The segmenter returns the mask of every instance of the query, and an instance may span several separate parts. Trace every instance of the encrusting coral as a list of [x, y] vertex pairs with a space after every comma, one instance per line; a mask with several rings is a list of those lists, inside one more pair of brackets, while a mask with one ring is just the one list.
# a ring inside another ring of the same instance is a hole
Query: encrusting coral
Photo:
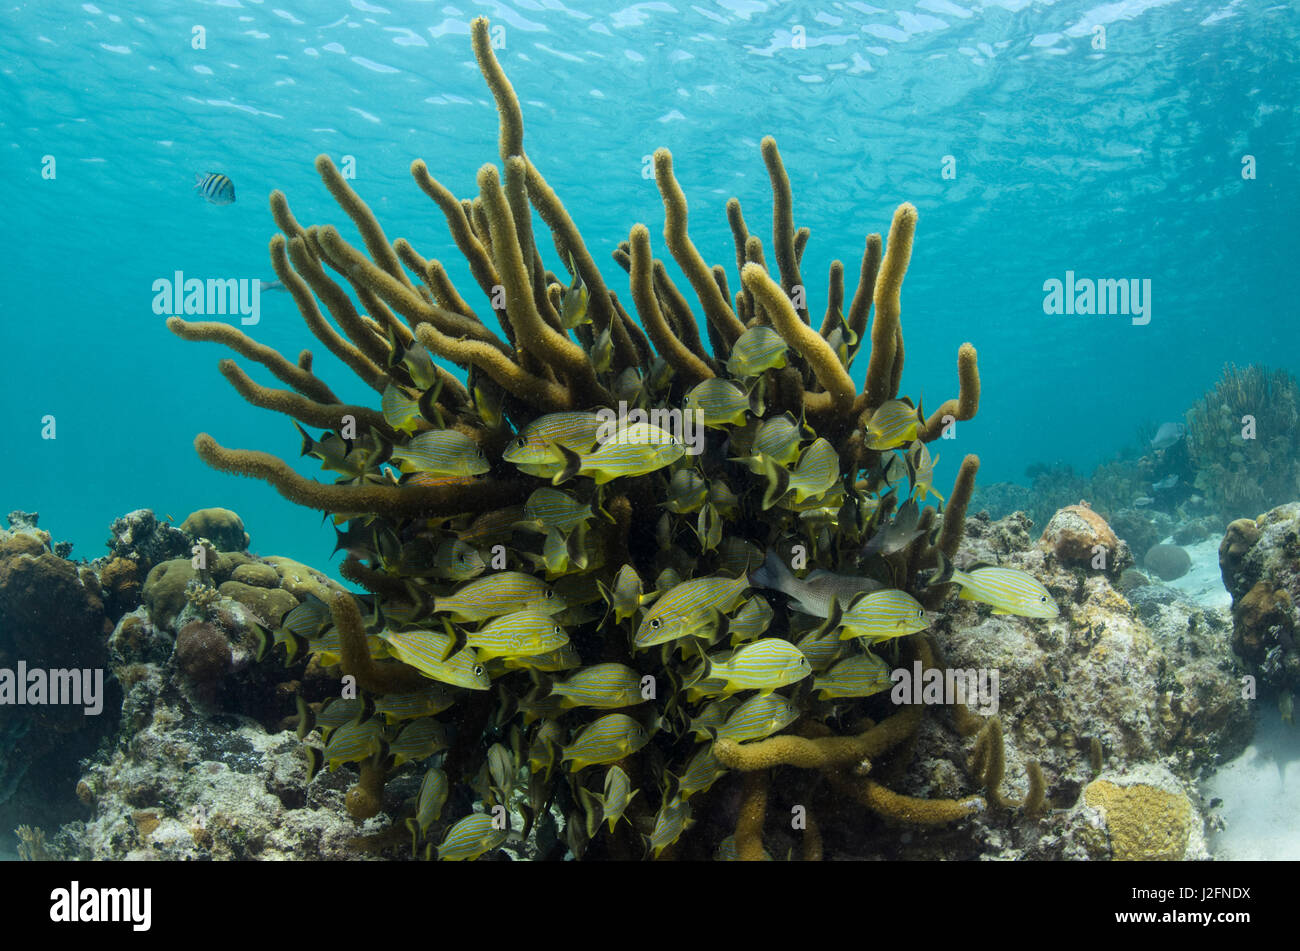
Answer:
[[[821, 619], [772, 609], [759, 594], [689, 612], [707, 619], [678, 641], [643, 643], [650, 612], [676, 585], [742, 577], [760, 566], [767, 552], [807, 556], [803, 567], [876, 580], [936, 608], [951, 591], [946, 569], [960, 542], [979, 459], [965, 456], [943, 512], [910, 501], [915, 485], [932, 477], [924, 444], [944, 437], [979, 409], [976, 349], [958, 349], [958, 394], [929, 415], [899, 395], [904, 357], [900, 297], [918, 218], [914, 206], [898, 207], [886, 242], [869, 235], [847, 317], [842, 263], [833, 264], [825, 318], [815, 330], [800, 265], [810, 231], [795, 227], [789, 181], [774, 139], [760, 144], [774, 197], [770, 272], [762, 239], [749, 232], [737, 199], [726, 204], [739, 273], [734, 295], [724, 268], [708, 265], [688, 234], [687, 200], [666, 148], [654, 153], [654, 173], [665, 211], [664, 243], [698, 301], [702, 322], [653, 251], [650, 229], [637, 223], [613, 256], [629, 275], [631, 313], [611, 290], [563, 204], [524, 150], [522, 113], [480, 17], [471, 27], [475, 56], [497, 104], [501, 165], [480, 168], [475, 198], [458, 199], [418, 160], [410, 168], [417, 185], [436, 205], [502, 333], [496, 334], [450, 280], [443, 264], [386, 235], [368, 207], [325, 155], [315, 163], [325, 185], [359, 231], [365, 251], [348, 244], [333, 226], [302, 226], [279, 191], [272, 194], [271, 262], [315, 337], [381, 397], [382, 410], [344, 403], [315, 372], [309, 350], [291, 361], [229, 326], [170, 318], [167, 327], [184, 339], [217, 342], [268, 369], [288, 390], [257, 385], [230, 359], [219, 370], [245, 400], [326, 432], [319, 439], [303, 431], [304, 450], [336, 476], [332, 485], [302, 477], [276, 455], [222, 446], [205, 433], [194, 441], [200, 458], [219, 470], [265, 480], [294, 503], [333, 514], [346, 555], [340, 573], [370, 594], [305, 601], [282, 618], [272, 640], [350, 679], [323, 709], [302, 708], [300, 731], [328, 764], [358, 763], [362, 776], [346, 799], [355, 818], [376, 815], [387, 775], [442, 752], [425, 785], [442, 789], [446, 807], [413, 820], [417, 839], [435, 843], [474, 802], [503, 807], [529, 830], [559, 809], [574, 854], [636, 855], [643, 836], [659, 855], [712, 854], [715, 843], [695, 842], [690, 813], [728, 768], [745, 773], [735, 844], [740, 858], [760, 858], [769, 799], [785, 798], [773, 782], [789, 764], [823, 770], [835, 791], [892, 820], [920, 824], [951, 822], [984, 807], [982, 798], [925, 801], [889, 788], [862, 764], [907, 755], [924, 710], [860, 692], [828, 704], [798, 687], [787, 696], [794, 717], [735, 739], [717, 732], [734, 705], [709, 676], [728, 655], [685, 646], [791, 642], [824, 637]], [[582, 816], [616, 764], [642, 793], [625, 804], [628, 823]], [[573, 684], [596, 664], [629, 667], [640, 696], [583, 695]], [[614, 406], [644, 414], [615, 433], [643, 436], [600, 440], [591, 428]], [[488, 606], [460, 602], [474, 577], [515, 585]], [[862, 652], [852, 640], [836, 640], [810, 664], [816, 673]], [[534, 211], [570, 274], [563, 281], [542, 262]], [[991, 738], [972, 783], [1000, 801]], [[671, 433], [673, 406], [682, 425], [702, 421], [702, 452], [685, 453], [690, 432]], [[934, 666], [925, 635], [914, 635], [897, 654]], [[871, 354], [861, 390], [849, 372], [869, 332]], [[457, 729], [435, 744], [432, 716], [449, 708]], [[1031, 768], [1026, 813], [1042, 806], [1042, 773]], [[806, 857], [820, 857], [824, 828], [810, 815]], [[902, 415], [898, 439], [882, 441], [878, 418]], [[952, 711], [962, 736], [974, 732], [965, 709]], [[494, 646], [498, 630], [516, 639], [514, 648]], [[464, 370], [463, 381], [434, 358]]]

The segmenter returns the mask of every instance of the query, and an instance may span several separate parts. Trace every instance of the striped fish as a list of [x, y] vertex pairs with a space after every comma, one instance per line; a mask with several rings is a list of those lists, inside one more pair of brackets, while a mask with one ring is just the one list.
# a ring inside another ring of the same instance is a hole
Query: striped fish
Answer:
[[588, 766], [615, 762], [633, 754], [645, 746], [649, 739], [649, 735], [639, 722], [627, 714], [608, 714], [588, 725], [571, 743], [564, 747], [560, 761], [570, 761], [570, 770], [576, 772]]
[[438, 857], [440, 861], [474, 860], [483, 854], [497, 848], [504, 843], [508, 835], [506, 830], [496, 828], [493, 817], [483, 813], [473, 813], [455, 823], [448, 831], [438, 850]]
[[685, 446], [681, 441], [663, 429], [644, 422], [635, 422], [616, 431], [614, 435], [588, 454], [581, 454], [562, 447], [558, 450], [566, 461], [563, 469], [554, 478], [557, 484], [577, 475], [591, 476], [599, 486], [618, 478], [644, 475], [672, 464], [685, 455]]
[[604, 663], [583, 669], [563, 681], [555, 683], [551, 689], [551, 693], [561, 698], [561, 706], [565, 709], [580, 706], [602, 709], [614, 709], [642, 702], [640, 673], [620, 663]]
[[493, 543], [510, 541], [515, 529], [515, 523], [523, 517], [524, 510], [522, 504], [488, 511], [473, 519], [471, 523], [459, 532], [460, 540], [476, 548], [489, 546]]
[[411, 721], [390, 744], [390, 753], [395, 757], [394, 768], [408, 761], [421, 761], [449, 747], [446, 729], [437, 721], [428, 717]]
[[747, 700], [729, 716], [724, 725], [717, 730], [717, 738], [730, 740], [738, 743], [765, 738], [783, 729], [799, 717], [800, 712], [789, 698], [776, 694], [759, 694]]
[[564, 460], [559, 449], [567, 449], [580, 454], [590, 452], [596, 444], [603, 422], [597, 414], [585, 412], [560, 412], [543, 416], [528, 424], [518, 436], [510, 442], [503, 454], [505, 460], [514, 464], [527, 474], [549, 479], [563, 468]]
[[698, 629], [701, 622], [710, 610], [723, 613], [729, 612], [739, 604], [749, 584], [747, 576], [729, 578], [719, 575], [712, 575], [684, 582], [675, 586], [660, 596], [642, 620], [635, 638], [635, 647], [642, 649], [668, 642], [687, 635]]
[[843, 642], [832, 629], [831, 631], [824, 633], [813, 631], [803, 636], [796, 644], [798, 648], [808, 659], [810, 666], [814, 671], [825, 669], [832, 664], [843, 646]]
[[910, 595], [895, 588], [865, 594], [855, 599], [843, 615], [840, 622], [840, 639], [863, 638], [868, 643], [875, 643], [911, 634], [926, 629], [929, 625], [924, 608]]
[[594, 514], [590, 504], [584, 504], [563, 491], [548, 487], [535, 489], [526, 502], [524, 508], [526, 518], [518, 523], [519, 527], [543, 533], [555, 530], [566, 534], [590, 520]]
[[432, 572], [436, 577], [460, 581], [464, 581], [478, 576], [486, 569], [486, 565], [480, 553], [473, 546], [461, 539], [445, 539], [440, 543], [433, 559]]
[[741, 690], [756, 689], [765, 695], [780, 687], [796, 682], [810, 675], [811, 669], [808, 660], [796, 646], [781, 638], [771, 637], [761, 639], [738, 650], [725, 661], [709, 660], [708, 678], [720, 680], [725, 684], [724, 695]]
[[667, 501], [661, 504], [667, 511], [677, 514], [687, 514], [698, 511], [707, 500], [709, 488], [702, 476], [693, 468], [682, 468], [672, 474], [667, 493]]
[[[335, 697], [325, 702], [320, 711], [311, 718], [311, 725], [320, 730], [323, 738], [327, 739], [332, 731], [351, 721], [365, 718], [368, 714], [366, 701], [358, 698], [346, 699]], [[305, 736], [306, 730], [301, 736]]]
[[803, 430], [790, 413], [786, 412], [780, 416], [766, 420], [753, 441], [751, 449], [753, 454], [767, 456], [779, 465], [786, 466], [792, 465], [798, 459]]
[[714, 756], [712, 746], [710, 745], [701, 748], [692, 758], [678, 781], [677, 796], [684, 800], [697, 793], [706, 791], [728, 771]]
[[501, 571], [475, 581], [458, 589], [454, 595], [435, 598], [433, 613], [451, 613], [452, 620], [462, 623], [482, 621], [508, 614], [528, 610], [551, 614], [557, 613], [566, 607], [543, 580], [532, 575], [514, 571]]
[[762, 470], [767, 482], [763, 500], [764, 511], [789, 495], [794, 503], [803, 503], [813, 499], [815, 505], [838, 483], [840, 474], [838, 454], [830, 443], [823, 438], [817, 438], [801, 455], [793, 470], [788, 469], [767, 457], [759, 457]]
[[733, 617], [729, 619], [726, 630], [730, 637], [730, 642], [733, 646], [757, 638], [766, 632], [774, 616], [774, 611], [764, 598], [754, 595], [747, 600]]
[[334, 771], [342, 763], [363, 761], [380, 750], [383, 736], [381, 721], [373, 718], [365, 720], [356, 720], [343, 724], [333, 731], [325, 747], [324, 756], [330, 771]]
[[729, 426], [744, 426], [747, 413], [756, 412], [751, 404], [750, 396], [732, 381], [718, 378], [713, 378], [700, 382], [686, 394], [684, 405], [687, 410], [701, 415], [706, 426], [724, 430]]
[[414, 437], [404, 446], [395, 447], [392, 451], [392, 460], [403, 473], [425, 473], [436, 476], [463, 477], [478, 475], [488, 472], [490, 467], [479, 444], [458, 430], [432, 430]]
[[402, 389], [390, 382], [385, 389], [381, 398], [381, 412], [385, 420], [396, 430], [411, 435], [418, 429], [422, 420], [419, 399], [411, 397]]
[[576, 648], [571, 642], [557, 649], [540, 654], [503, 658], [500, 662], [505, 669], [531, 669], [543, 672], [554, 672], [581, 667], [581, 658]]
[[819, 699], [867, 697], [888, 689], [892, 684], [890, 667], [881, 659], [869, 653], [849, 657], [835, 664], [830, 670], [814, 679], [813, 689], [817, 691]]
[[400, 631], [385, 630], [380, 636], [392, 656], [418, 670], [426, 676], [443, 683], [478, 690], [490, 690], [491, 680], [473, 648], [467, 647], [447, 657], [454, 640], [451, 635], [424, 630]]
[[867, 447], [874, 450], [885, 450], [897, 447], [916, 439], [919, 427], [922, 422], [917, 408], [902, 400], [892, 399], [880, 405], [872, 415], [867, 424]]
[[733, 376], [747, 379], [769, 370], [786, 366], [788, 346], [779, 333], [769, 327], [758, 325], [749, 328], [735, 341], [726, 364], [728, 372]]
[[557, 650], [570, 642], [567, 634], [549, 615], [534, 611], [521, 611], [499, 617], [478, 630], [468, 633], [466, 643], [477, 651], [480, 659], [485, 660], [500, 657], [528, 657]]
[[609, 605], [618, 623], [634, 615], [646, 598], [644, 594], [642, 580], [632, 565], [624, 564], [616, 575], [612, 588], [606, 588], [602, 582], [597, 581], [601, 595]]
[[684, 799], [678, 798], [664, 803], [656, 817], [655, 826], [647, 841], [649, 850], [656, 859], [669, 846], [676, 842], [679, 837], [692, 823], [690, 816], [690, 806]]
[[914, 449], [907, 456], [913, 487], [917, 495], [918, 500], [923, 501], [931, 494], [937, 497], [940, 501], [944, 501], [944, 496], [933, 488], [934, 468], [940, 457], [936, 455], [933, 459], [924, 443], [917, 442]]
[[729, 697], [710, 702], [697, 714], [689, 721], [688, 732], [693, 733], [698, 741], [712, 739], [712, 731], [720, 728], [737, 705], [739, 701], [733, 697]]
[[627, 773], [617, 766], [611, 766], [606, 772], [602, 794], [594, 793], [579, 786], [578, 795], [587, 814], [587, 833], [589, 838], [594, 837], [601, 821], [607, 822], [611, 834], [631, 801], [640, 790], [631, 790], [631, 783]]
[[220, 205], [227, 205], [235, 202], [235, 193], [233, 183], [229, 177], [221, 173], [210, 172], [203, 175], [196, 174], [194, 187], [204, 199], [213, 204]]
[[966, 572], [954, 570], [951, 580], [961, 586], [960, 599], [973, 600], [991, 605], [995, 614], [1009, 614], [1033, 618], [1056, 618], [1059, 614], [1059, 608], [1045, 587], [1029, 574], [1018, 569], [984, 565]]
[[422, 781], [417, 801], [416, 818], [422, 836], [434, 822], [439, 818], [450, 791], [450, 786], [447, 774], [435, 766], [427, 771]]
[[451, 691], [445, 685], [435, 684], [426, 689], [415, 692], [396, 694], [386, 694], [374, 700], [374, 709], [390, 723], [435, 715], [451, 707], [454, 701]]

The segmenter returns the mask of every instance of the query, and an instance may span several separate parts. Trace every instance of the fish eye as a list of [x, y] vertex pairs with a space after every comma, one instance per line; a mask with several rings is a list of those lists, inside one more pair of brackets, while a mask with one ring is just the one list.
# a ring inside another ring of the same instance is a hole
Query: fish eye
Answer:
[[924, 609], [918, 609], [917, 614], [917, 618], [920, 619], [924, 618]]
[[517, 437], [514, 441], [514, 446], [518, 448], [523, 448], [526, 444], [526, 440], [522, 437]]
[[473, 675], [476, 677], [480, 677], [484, 672], [484, 668], [480, 665], [475, 665], [473, 669]]
[[554, 592], [548, 588], [545, 593], [545, 597], [548, 601], [554, 597]]
[[660, 622], [658, 618], [654, 618], [650, 620], [650, 626], [652, 630], [657, 630], [660, 626]]
[[555, 625], [553, 628], [553, 633], [557, 635], [561, 634], [561, 629], [559, 625]]
[[1045, 604], [1048, 600], [1047, 596], [1041, 596], [1040, 598], [1040, 602]]

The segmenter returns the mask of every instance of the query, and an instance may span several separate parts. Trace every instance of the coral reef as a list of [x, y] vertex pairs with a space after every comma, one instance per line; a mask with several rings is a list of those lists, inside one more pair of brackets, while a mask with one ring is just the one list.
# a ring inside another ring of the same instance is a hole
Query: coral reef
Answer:
[[1119, 540], [1105, 520], [1091, 509], [1086, 502], [1062, 508], [1050, 519], [1039, 543], [1052, 551], [1060, 563], [1069, 567], [1096, 567], [1116, 574], [1122, 570], [1128, 557], [1121, 554]]
[[1100, 823], [1106, 831], [1113, 859], [1117, 861], [1172, 861], [1206, 857], [1204, 843], [1195, 809], [1187, 795], [1176, 787], [1172, 790], [1143, 782], [1133, 782], [1125, 778], [1098, 778], [1085, 787], [1083, 800], [1087, 807], [1097, 811]]
[[[157, 701], [175, 690], [189, 707], [249, 711], [266, 727], [296, 704], [296, 726], [307, 747], [292, 775], [303, 798], [329, 788], [338, 813], [373, 829], [409, 829], [415, 854], [478, 854], [505, 837], [461, 840], [504, 811], [529, 856], [706, 858], [733, 841], [736, 857], [916, 854], [1082, 854], [1079, 795], [1102, 749], [1109, 769], [1171, 755], [1166, 655], [1110, 583], [1132, 560], [1101, 519], [1070, 513], [1088, 532], [1056, 533], [1059, 545], [1033, 548], [1024, 519], [992, 524], [967, 515], [979, 459], [966, 456], [943, 508], [920, 507], [934, 480], [927, 443], [949, 437], [978, 411], [979, 378], [974, 347], [958, 348], [958, 394], [929, 413], [899, 395], [904, 365], [900, 297], [918, 218], [911, 204], [898, 207], [887, 238], [867, 237], [857, 289], [845, 315], [842, 263], [832, 268], [824, 319], [815, 330], [800, 265], [809, 230], [796, 227], [788, 177], [773, 139], [760, 145], [773, 190], [772, 246], [750, 231], [736, 199], [727, 203], [738, 272], [707, 264], [689, 236], [687, 200], [667, 149], [655, 152], [653, 170], [665, 211], [664, 244], [691, 286], [702, 320], [653, 252], [649, 228], [638, 223], [613, 255], [629, 277], [630, 312], [606, 283], [569, 213], [524, 150], [522, 112], [479, 18], [471, 28], [475, 57], [498, 106], [500, 164], [481, 167], [475, 197], [458, 199], [417, 160], [411, 175], [438, 208], [488, 305], [478, 310], [451, 283], [443, 264], [388, 236], [327, 156], [315, 162], [323, 183], [361, 235], [363, 251], [330, 226], [301, 225], [281, 192], [272, 193], [271, 262], [314, 336], [379, 396], [380, 409], [343, 402], [315, 372], [309, 350], [290, 360], [227, 325], [168, 319], [178, 337], [219, 343], [265, 368], [288, 389], [264, 387], [227, 358], [218, 369], [247, 402], [291, 416], [332, 482], [305, 479], [277, 456], [196, 437], [197, 454], [215, 469], [266, 481], [288, 500], [334, 516], [346, 580], [368, 593], [292, 591], [276, 563], [213, 548], [203, 558], [154, 561], [129, 633], [120, 624], [114, 642], [154, 650], [149, 628], [181, 631], [170, 667], [136, 660], [129, 715], [151, 724], [85, 787], [95, 803], [118, 775], [169, 753]], [[828, 602], [825, 619], [787, 609], [789, 591], [748, 595], [750, 577], [772, 554], [812, 582], [863, 578], [910, 598], [931, 632], [882, 640], [887, 663], [942, 676], [959, 669], [1003, 671], [1001, 710], [984, 720], [961, 699], [894, 698], [875, 689], [832, 700], [814, 698], [807, 682], [781, 694], [744, 663], [752, 650], [786, 658], [794, 682], [864, 653], [835, 630], [861, 599]], [[1066, 604], [1066, 617], [1034, 622], [957, 600], [948, 570], [990, 561], [1026, 570]], [[96, 808], [106, 850], [158, 839], [177, 810], [128, 799], [125, 785]], [[607, 824], [601, 803], [616, 765], [638, 791]], [[1089, 540], [1114, 549], [1103, 568], [1081, 563], [1077, 545]], [[569, 276], [561, 279], [543, 263], [538, 217]], [[1224, 718], [1185, 716], [1181, 736], [1228, 728]], [[574, 686], [600, 669], [618, 670], [625, 687]], [[849, 374], [869, 335], [867, 369], [860, 389]], [[290, 754], [263, 737], [258, 756]], [[730, 694], [761, 689], [739, 706]]]
[[1232, 597], [1233, 632], [1232, 645], [1234, 652], [1246, 662], [1250, 671], [1261, 678], [1264, 687], [1276, 692], [1285, 712], [1291, 696], [1300, 691], [1300, 654], [1295, 643], [1300, 620], [1296, 606], [1300, 596], [1300, 503], [1290, 503], [1273, 509], [1254, 519], [1240, 519], [1229, 524], [1218, 551], [1223, 582]]
[[1300, 451], [1294, 436], [1300, 421], [1300, 383], [1289, 373], [1253, 364], [1241, 369], [1229, 363], [1217, 384], [1187, 412], [1187, 447], [1197, 487], [1223, 521], [1254, 515], [1295, 498], [1300, 492]]

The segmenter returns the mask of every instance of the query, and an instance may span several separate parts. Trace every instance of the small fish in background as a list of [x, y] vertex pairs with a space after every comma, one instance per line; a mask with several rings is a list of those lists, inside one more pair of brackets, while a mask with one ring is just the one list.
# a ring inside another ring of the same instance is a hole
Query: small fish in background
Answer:
[[276, 278], [271, 280], [265, 280], [261, 281], [259, 286], [261, 291], [274, 291], [287, 293], [287, 289], [283, 283]]
[[1139, 496], [1134, 501], [1134, 506], [1139, 508], [1149, 506], [1155, 501], [1152, 498], [1147, 496]]
[[1179, 485], [1180, 480], [1177, 474], [1173, 474], [1151, 485], [1154, 492], [1167, 491], [1175, 488]]
[[1184, 424], [1175, 422], [1166, 422], [1160, 426], [1149, 444], [1153, 450], [1160, 450], [1168, 448], [1182, 439], [1186, 433], [1186, 428]]
[[196, 175], [194, 187], [204, 199], [213, 204], [220, 205], [227, 205], [235, 202], [235, 193], [233, 183], [229, 177], [221, 173], [210, 172], [203, 175]]

